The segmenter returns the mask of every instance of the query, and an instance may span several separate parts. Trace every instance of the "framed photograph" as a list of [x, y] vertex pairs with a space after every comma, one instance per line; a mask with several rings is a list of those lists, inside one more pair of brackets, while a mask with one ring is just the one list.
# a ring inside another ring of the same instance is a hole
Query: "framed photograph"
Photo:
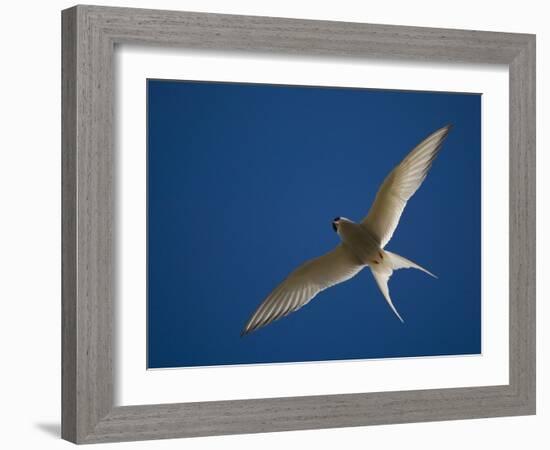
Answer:
[[62, 12], [63, 158], [62, 437], [76, 444], [535, 414], [535, 39], [534, 35], [89, 6], [76, 6]]

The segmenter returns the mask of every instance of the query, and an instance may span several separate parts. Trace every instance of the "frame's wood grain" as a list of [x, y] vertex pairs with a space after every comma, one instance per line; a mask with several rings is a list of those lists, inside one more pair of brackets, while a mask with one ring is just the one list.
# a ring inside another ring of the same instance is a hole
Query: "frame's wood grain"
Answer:
[[76, 332], [76, 270], [77, 266], [76, 249], [76, 145], [76, 43], [76, 9], [70, 9], [62, 16], [62, 131], [62, 287], [62, 402], [62, 436], [72, 441], [76, 441], [76, 343], [77, 339]]
[[[63, 170], [63, 256], [62, 343], [63, 349], [62, 434], [65, 439], [80, 443], [242, 433], [530, 414], [535, 413], [535, 37], [531, 35], [319, 21], [86, 6], [77, 6], [62, 12]], [[113, 307], [113, 51], [116, 43], [139, 43], [202, 49], [253, 51], [361, 58], [368, 57], [497, 64], [508, 64], [510, 79], [510, 384], [500, 386], [214, 402], [113, 407], [112, 333]]]

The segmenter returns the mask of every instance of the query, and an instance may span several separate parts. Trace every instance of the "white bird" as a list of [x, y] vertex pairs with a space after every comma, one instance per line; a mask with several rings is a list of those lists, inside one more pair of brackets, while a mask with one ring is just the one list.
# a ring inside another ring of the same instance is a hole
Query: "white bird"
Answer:
[[245, 335], [258, 329], [301, 308], [309, 302], [321, 291], [352, 278], [364, 268], [369, 267], [382, 294], [395, 315], [403, 322], [390, 297], [388, 286], [388, 282], [394, 270], [406, 268], [418, 269], [436, 278], [431, 272], [407, 259], [384, 249], [394, 233], [407, 202], [422, 184], [452, 125], [447, 125], [431, 134], [417, 145], [388, 175], [381, 186], [367, 215], [359, 224], [340, 216], [333, 220], [332, 225], [342, 242], [333, 250], [315, 259], [309, 260], [293, 272], [269, 294], [252, 315], [242, 331], [241, 335]]

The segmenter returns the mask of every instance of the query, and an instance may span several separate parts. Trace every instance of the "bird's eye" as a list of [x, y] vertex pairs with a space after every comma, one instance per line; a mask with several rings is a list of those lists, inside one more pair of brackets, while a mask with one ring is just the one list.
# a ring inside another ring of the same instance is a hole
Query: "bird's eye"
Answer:
[[333, 221], [334, 222], [338, 222], [340, 219], [340, 217], [336, 217]]

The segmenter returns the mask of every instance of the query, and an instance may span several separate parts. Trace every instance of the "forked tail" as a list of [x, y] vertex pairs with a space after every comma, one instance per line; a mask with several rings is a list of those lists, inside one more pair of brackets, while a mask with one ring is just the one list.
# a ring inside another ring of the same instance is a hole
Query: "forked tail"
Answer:
[[404, 321], [394, 306], [389, 293], [388, 282], [394, 270], [409, 268], [414, 268], [422, 271], [435, 278], [438, 278], [426, 269], [403, 257], [388, 251], [382, 250], [383, 257], [380, 264], [370, 266], [372, 273], [379, 288], [391, 309], [402, 322]]

